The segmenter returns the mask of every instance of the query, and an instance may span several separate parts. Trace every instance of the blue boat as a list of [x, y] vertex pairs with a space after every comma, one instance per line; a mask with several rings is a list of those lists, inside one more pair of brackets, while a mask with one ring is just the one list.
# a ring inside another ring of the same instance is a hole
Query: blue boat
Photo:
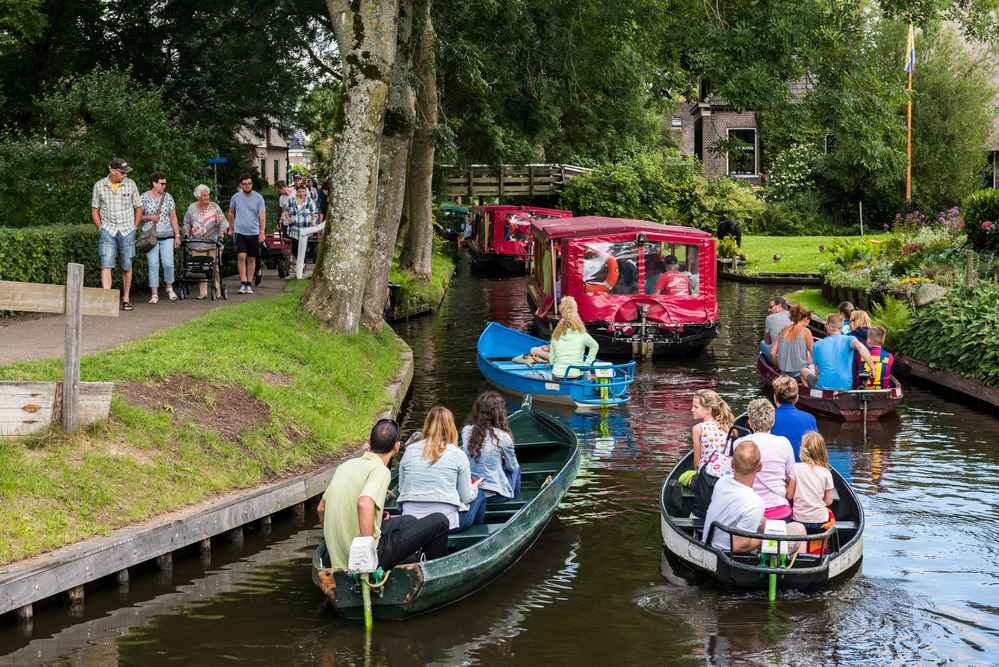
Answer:
[[531, 348], [548, 344], [547, 341], [495, 322], [489, 322], [480, 336], [477, 345], [477, 360], [480, 371], [489, 383], [504, 391], [520, 395], [533, 395], [536, 400], [578, 406], [607, 406], [624, 404], [630, 399], [629, 391], [634, 379], [635, 362], [616, 364], [597, 361], [592, 365], [570, 365], [569, 371], [580, 370], [579, 378], [553, 378], [550, 365], [521, 363], [513, 359], [528, 354]]

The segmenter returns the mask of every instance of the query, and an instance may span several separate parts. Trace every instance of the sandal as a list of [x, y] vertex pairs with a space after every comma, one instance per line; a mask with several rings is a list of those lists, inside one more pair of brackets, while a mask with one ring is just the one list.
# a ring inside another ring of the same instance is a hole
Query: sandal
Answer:
[[130, 311], [134, 310], [134, 308], [132, 304], [128, 301], [123, 301], [121, 305], [121, 309], [125, 311]]
[[157, 304], [158, 302], [158, 294], [154, 293], [149, 300], [148, 303], [153, 304]]
[[167, 295], [170, 301], [174, 301], [178, 300], [178, 296], [177, 295], [172, 288], [168, 288], [167, 291]]
[[203, 300], [207, 299], [207, 294], [203, 295], [200, 295], [196, 297], [196, 300]]

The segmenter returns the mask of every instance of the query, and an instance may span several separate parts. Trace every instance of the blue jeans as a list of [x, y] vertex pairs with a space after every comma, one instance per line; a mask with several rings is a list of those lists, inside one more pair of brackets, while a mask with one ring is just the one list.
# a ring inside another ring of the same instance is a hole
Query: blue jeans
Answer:
[[475, 525], [484, 523], [486, 508], [486, 502], [487, 498], [484, 491], [480, 490], [474, 500], [470, 503], [468, 511], [459, 512], [459, 526], [451, 532], [458, 532]]
[[99, 233], [98, 247], [102, 269], [114, 269], [119, 258], [122, 271], [131, 271], [135, 248], [135, 230], [125, 234], [117, 234], [113, 236], [102, 227]]
[[174, 265], [174, 238], [158, 239], [157, 245], [147, 252], [148, 267], [149, 287], [154, 290], [158, 289], [159, 283], [159, 271], [161, 263], [163, 268], [164, 282], [168, 285], [172, 285], [174, 281], [175, 268]]
[[760, 352], [764, 357], [768, 364], [774, 365], [774, 361], [771, 354], [771, 345], [767, 344], [764, 340], [760, 340]]

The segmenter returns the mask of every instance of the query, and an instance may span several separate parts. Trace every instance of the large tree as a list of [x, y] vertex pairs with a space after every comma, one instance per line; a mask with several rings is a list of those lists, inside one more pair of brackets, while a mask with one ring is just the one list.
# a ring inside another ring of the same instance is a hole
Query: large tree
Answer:
[[[365, 290], [372, 271], [372, 251], [376, 225], [381, 140], [396, 50], [400, 0], [327, 0], [327, 8], [341, 57], [344, 89], [341, 111], [333, 139], [330, 209], [336, 213], [330, 217], [311, 283], [302, 297], [302, 305], [335, 332], [354, 334], [361, 324]], [[411, 6], [411, 0], [401, 0]]]

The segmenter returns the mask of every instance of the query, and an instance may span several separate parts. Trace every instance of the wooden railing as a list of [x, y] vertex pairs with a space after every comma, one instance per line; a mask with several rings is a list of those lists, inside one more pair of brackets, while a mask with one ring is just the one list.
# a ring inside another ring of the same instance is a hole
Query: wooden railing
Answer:
[[545, 164], [530, 164], [526, 165], [472, 165], [465, 167], [445, 165], [440, 167], [447, 182], [447, 197], [503, 197], [543, 195], [556, 193], [567, 181], [578, 175], [591, 171], [587, 168], [571, 165]]

